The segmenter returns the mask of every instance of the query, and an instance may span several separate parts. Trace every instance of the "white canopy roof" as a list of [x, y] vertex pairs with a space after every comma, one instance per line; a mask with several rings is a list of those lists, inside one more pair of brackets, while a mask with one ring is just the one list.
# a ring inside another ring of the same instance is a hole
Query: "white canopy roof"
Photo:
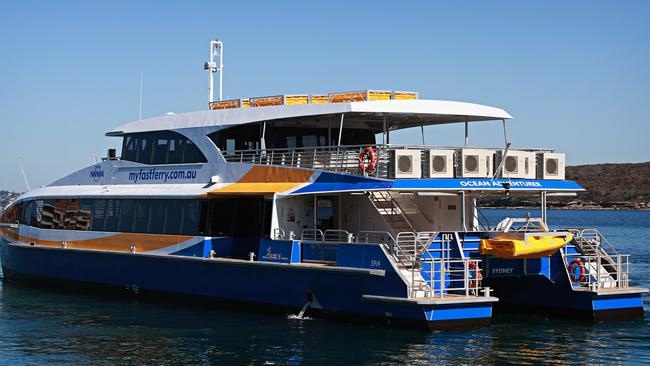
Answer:
[[159, 130], [236, 125], [257, 122], [281, 119], [336, 114], [355, 114], [377, 116], [387, 115], [391, 121], [403, 120], [403, 125], [397, 128], [412, 127], [418, 125], [423, 125], [492, 120], [511, 119], [511, 115], [502, 109], [483, 105], [453, 101], [431, 100], [389, 100], [385, 101], [375, 101], [340, 103], [288, 105], [210, 110], [176, 114], [150, 118], [125, 124], [107, 133], [108, 136], [116, 136], [124, 134]]

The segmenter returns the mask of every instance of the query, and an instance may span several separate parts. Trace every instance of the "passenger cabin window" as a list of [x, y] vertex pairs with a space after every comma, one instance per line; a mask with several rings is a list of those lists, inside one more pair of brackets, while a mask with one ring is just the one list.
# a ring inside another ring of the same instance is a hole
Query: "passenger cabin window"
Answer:
[[196, 199], [116, 199], [108, 198], [86, 199], [41, 199], [20, 202], [9, 207], [2, 215], [2, 222], [14, 223], [18, 219], [21, 224], [44, 229], [140, 233], [173, 235], [204, 236], [260, 237], [269, 235], [272, 211], [272, 202], [261, 197], [239, 197], [204, 200]]
[[[289, 127], [275, 126], [270, 122], [266, 127], [265, 138], [265, 146], [269, 149], [282, 149], [305, 148], [324, 146], [336, 146], [338, 142], [338, 128], [302, 127]], [[231, 154], [236, 150], [255, 150], [261, 148], [262, 124], [248, 124], [224, 129], [207, 135], [224, 154]], [[341, 140], [341, 145], [375, 145], [375, 137], [370, 129], [364, 129], [344, 128]]]
[[123, 140], [122, 153], [122, 160], [132, 161], [147, 164], [159, 165], [164, 164], [203, 163], [207, 161], [204, 155], [199, 149], [191, 140], [180, 134], [172, 131], [157, 131], [155, 132], [139, 133], [126, 135]]

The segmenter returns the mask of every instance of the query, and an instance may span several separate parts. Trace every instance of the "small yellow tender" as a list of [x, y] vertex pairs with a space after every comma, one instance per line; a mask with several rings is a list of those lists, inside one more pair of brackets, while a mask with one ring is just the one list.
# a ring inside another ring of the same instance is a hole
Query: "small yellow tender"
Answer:
[[573, 233], [561, 233], [561, 235], [549, 235], [545, 233], [541, 235], [535, 235], [535, 233], [528, 233], [524, 235], [523, 239], [500, 238], [481, 240], [479, 250], [481, 254], [494, 256], [508, 259], [527, 258], [539, 258], [551, 255], [573, 239]]

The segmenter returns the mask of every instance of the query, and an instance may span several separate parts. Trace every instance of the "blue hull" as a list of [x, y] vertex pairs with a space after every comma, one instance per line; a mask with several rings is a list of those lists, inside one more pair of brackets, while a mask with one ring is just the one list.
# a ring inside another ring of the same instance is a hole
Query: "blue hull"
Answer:
[[561, 255], [557, 253], [552, 256], [537, 259], [517, 260], [507, 260], [492, 258], [487, 259], [487, 275], [484, 281], [484, 286], [490, 286], [494, 291], [494, 295], [499, 298], [499, 307], [519, 311], [532, 311], [569, 318], [596, 321], [601, 321], [613, 319], [632, 320], [642, 319], [644, 315], [642, 296], [644, 292], [632, 290], [628, 291], [622, 290], [612, 291], [604, 290], [599, 292], [585, 291], [576, 291], [566, 274]]
[[1, 243], [2, 266], [7, 278], [27, 278], [31, 280], [53, 280], [57, 282], [75, 282], [133, 289], [145, 292], [169, 293], [203, 297], [228, 302], [255, 304], [265, 310], [280, 309], [297, 314], [307, 301], [312, 301], [308, 315], [360, 320], [422, 328], [446, 328], [483, 326], [490, 323], [492, 302], [482, 302], [470, 304], [424, 304], [406, 301], [384, 301], [368, 300], [367, 295], [405, 300], [407, 292], [406, 285], [395, 271], [350, 268], [314, 266], [191, 257], [120, 253], [18, 245]]

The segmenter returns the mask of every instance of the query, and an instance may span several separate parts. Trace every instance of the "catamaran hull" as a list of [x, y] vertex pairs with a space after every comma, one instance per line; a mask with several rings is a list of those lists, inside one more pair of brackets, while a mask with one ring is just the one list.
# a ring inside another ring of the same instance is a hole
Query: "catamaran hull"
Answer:
[[513, 260], [493, 258], [486, 259], [486, 276], [483, 281], [483, 285], [491, 288], [499, 299], [498, 308], [524, 312], [535, 312], [574, 319], [581, 319], [593, 321], [618, 320], [635, 320], [642, 319], [644, 315], [642, 296], [646, 293], [645, 289], [634, 288], [624, 289], [602, 289], [598, 291], [591, 291], [583, 287], [576, 288], [570, 281], [565, 271], [562, 256], [558, 252], [551, 257], [532, 259], [517, 259]]
[[81, 284], [101, 288], [124, 289], [127, 293], [181, 295], [186, 299], [199, 298], [212, 300], [225, 304], [248, 305], [248, 308], [260, 311], [281, 311], [296, 314], [309, 302], [306, 314], [310, 316], [367, 322], [426, 329], [468, 328], [490, 325], [493, 301], [462, 303], [428, 304], [406, 298], [406, 286], [397, 273], [392, 271], [255, 262], [187, 257], [107, 252], [34, 246], [4, 242], [1, 245], [2, 267], [5, 278], [37, 283], [46, 282], [60, 285]]

